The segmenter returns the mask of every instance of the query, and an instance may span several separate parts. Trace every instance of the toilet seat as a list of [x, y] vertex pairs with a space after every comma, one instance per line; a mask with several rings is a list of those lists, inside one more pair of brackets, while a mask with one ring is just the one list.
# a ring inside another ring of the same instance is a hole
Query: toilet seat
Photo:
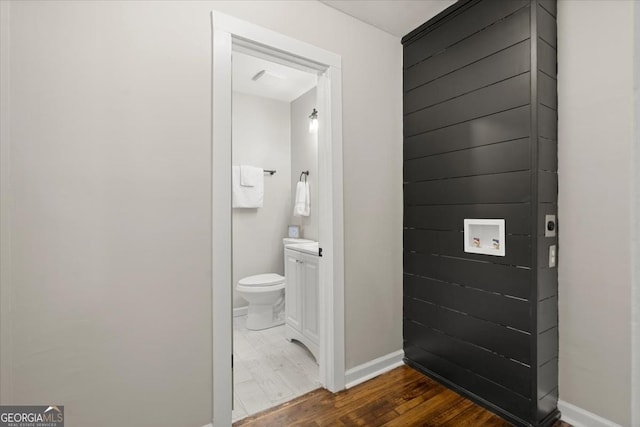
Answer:
[[246, 277], [238, 281], [237, 289], [240, 291], [250, 293], [256, 293], [274, 291], [285, 288], [285, 278], [279, 274], [271, 273], [261, 274]]
[[268, 273], [266, 274], [262, 274], [250, 276], [244, 278], [239, 280], [238, 285], [249, 288], [260, 287], [266, 287], [270, 289], [274, 289], [273, 286], [284, 285], [285, 277], [278, 274], [272, 273]]

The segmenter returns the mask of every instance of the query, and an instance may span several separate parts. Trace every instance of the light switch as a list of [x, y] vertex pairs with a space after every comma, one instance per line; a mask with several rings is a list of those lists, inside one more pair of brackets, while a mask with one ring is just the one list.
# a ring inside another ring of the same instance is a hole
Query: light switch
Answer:
[[556, 245], [551, 245], [549, 248], [549, 268], [557, 267], [556, 266]]

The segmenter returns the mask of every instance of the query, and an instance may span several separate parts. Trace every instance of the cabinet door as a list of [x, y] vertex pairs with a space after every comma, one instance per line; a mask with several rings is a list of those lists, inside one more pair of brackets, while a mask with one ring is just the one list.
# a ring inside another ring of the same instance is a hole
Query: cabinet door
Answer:
[[302, 278], [300, 272], [300, 262], [296, 256], [292, 255], [289, 251], [285, 251], [285, 301], [286, 323], [295, 329], [301, 332], [300, 305], [300, 282]]
[[302, 333], [316, 344], [319, 344], [319, 288], [318, 265], [318, 261], [312, 257], [305, 257], [303, 265], [303, 279], [302, 304], [303, 306], [302, 311], [303, 321], [302, 325], [303, 329]]

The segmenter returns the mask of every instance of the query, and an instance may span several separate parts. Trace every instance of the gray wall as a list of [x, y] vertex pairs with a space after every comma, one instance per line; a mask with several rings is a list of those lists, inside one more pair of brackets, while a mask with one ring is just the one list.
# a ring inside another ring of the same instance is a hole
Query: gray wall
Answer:
[[211, 337], [210, 118], [208, 30], [205, 17], [201, 31], [191, 31], [191, 14], [168, 4], [149, 5], [116, 3], [15, 2], [10, 4], [10, 133], [6, 143], [10, 151], [10, 207], [3, 214], [11, 215], [10, 281], [1, 284], [12, 287], [12, 393], [2, 395], [2, 403], [56, 402], [65, 405], [68, 425], [201, 426], [211, 418]]
[[[201, 426], [211, 421], [211, 173], [211, 41], [210, 12], [213, 8], [342, 55], [343, 100], [346, 336], [346, 365], [348, 369], [402, 348], [401, 258], [402, 194], [401, 48], [399, 39], [317, 2], [264, 1], [248, 2], [134, 1], [124, 2], [33, 1], [10, 3], [9, 45], [2, 55], [10, 54], [10, 97], [3, 95], [2, 110], [9, 108], [10, 135], [2, 134], [2, 153], [10, 151], [10, 185], [3, 184], [3, 241], [11, 231], [10, 253], [2, 252], [2, 294], [14, 293], [9, 304], [13, 309], [11, 334], [2, 336], [2, 403], [56, 402], [64, 404], [74, 425], [113, 426], [112, 409], [123, 417], [120, 426]], [[3, 332], [9, 313], [3, 310]], [[14, 380], [4, 385], [11, 372]]]
[[296, 186], [302, 171], [308, 170], [310, 174], [307, 179], [309, 183], [311, 196], [310, 213], [309, 217], [296, 217], [292, 216], [293, 204], [289, 215], [291, 224], [301, 226], [303, 237], [317, 241], [319, 233], [319, 220], [318, 189], [317, 185], [318, 179], [318, 144], [317, 133], [309, 133], [309, 116], [314, 108], [317, 108], [316, 100], [317, 98], [315, 87], [295, 100], [291, 102], [291, 196], [292, 204], [295, 200]]
[[233, 132], [232, 155], [234, 165], [248, 165], [277, 170], [277, 174], [264, 176], [264, 207], [254, 209], [238, 208], [233, 209], [233, 273], [234, 307], [246, 306], [247, 302], [235, 291], [236, 284], [241, 278], [255, 274], [272, 273], [284, 274], [284, 268], [282, 238], [286, 235], [291, 206], [290, 184], [291, 185], [290, 103], [233, 92]]
[[560, 362], [559, 383], [561, 399], [624, 426], [630, 426], [631, 314], [631, 187], [634, 175], [631, 161], [634, 143], [633, 126], [633, 8], [638, 6], [629, 1], [597, 1], [581, 2], [559, 1], [558, 10], [559, 202], [559, 249]]

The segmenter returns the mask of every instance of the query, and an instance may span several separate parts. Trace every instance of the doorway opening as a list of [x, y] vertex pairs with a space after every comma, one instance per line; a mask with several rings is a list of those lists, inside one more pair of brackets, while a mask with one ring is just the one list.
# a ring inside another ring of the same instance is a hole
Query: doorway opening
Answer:
[[[233, 327], [233, 379], [234, 397], [232, 421], [236, 421], [293, 399], [320, 387], [318, 362], [318, 302], [317, 273], [319, 264], [317, 182], [318, 173], [317, 136], [311, 116], [317, 105], [317, 74], [299, 70], [242, 52], [232, 51], [232, 259]], [[304, 256], [309, 258], [307, 263], [301, 262]], [[308, 280], [302, 282], [305, 272]]]
[[[333, 392], [344, 389], [344, 285], [342, 179], [341, 92], [340, 57], [316, 47], [217, 12], [212, 12], [213, 41], [212, 88], [212, 194], [213, 388], [213, 426], [228, 426], [232, 420], [233, 388], [233, 364], [238, 356], [232, 356], [233, 326], [232, 320], [235, 280], [242, 274], [238, 270], [243, 262], [237, 262], [240, 232], [236, 225], [251, 216], [243, 211], [244, 218], [234, 218], [233, 174], [238, 172], [242, 163], [241, 155], [246, 155], [246, 162], [265, 170], [276, 171], [262, 176], [264, 189], [263, 203], [267, 203], [277, 180], [270, 180], [280, 172], [264, 160], [237, 151], [237, 137], [252, 124], [248, 123], [239, 130], [234, 129], [236, 107], [243, 104], [249, 111], [251, 102], [233, 93], [234, 61], [264, 61], [315, 76], [316, 90], [310, 89], [302, 95], [315, 95], [315, 107], [306, 114], [305, 126], [316, 132], [317, 144], [317, 202], [317, 239], [313, 239], [311, 253], [300, 253], [300, 264], [304, 264], [305, 256], [315, 256], [316, 267], [296, 269], [288, 260], [285, 277], [294, 274], [305, 279], [313, 271], [317, 280], [314, 293], [307, 293], [307, 301], [315, 302], [317, 313], [316, 333], [318, 345], [314, 348], [313, 341], [305, 342], [304, 323], [298, 328], [302, 335], [295, 335], [295, 317], [287, 316], [284, 327], [287, 337], [304, 343], [319, 363], [317, 383]], [[289, 188], [302, 179], [309, 179], [312, 172], [305, 167], [296, 167], [289, 161]], [[274, 263], [253, 268], [253, 273], [278, 274]], [[274, 71], [268, 76], [266, 66], [263, 73], [257, 72], [251, 78], [278, 80], [278, 72]], [[310, 226], [303, 219], [297, 225], [288, 213], [280, 219], [280, 224]], [[272, 237], [269, 250], [284, 256], [283, 241], [275, 249]], [[287, 162], [283, 162], [280, 182], [286, 183]], [[244, 247], [256, 250], [260, 245], [243, 242]], [[290, 209], [296, 197], [290, 189]], [[248, 316], [243, 326], [241, 319], [237, 323], [246, 331]], [[254, 220], [260, 208], [252, 208]], [[317, 119], [311, 127], [306, 121]], [[261, 282], [268, 278], [258, 275]], [[291, 107], [291, 122], [295, 118]], [[275, 162], [283, 157], [271, 157]], [[288, 192], [280, 190], [280, 197]], [[284, 236], [290, 235], [288, 226]], [[269, 276], [272, 283], [277, 277]], [[299, 143], [291, 138], [291, 144]], [[279, 326], [265, 330], [276, 330]], [[287, 304], [293, 304], [289, 297]], [[298, 231], [293, 227], [291, 233]]]

